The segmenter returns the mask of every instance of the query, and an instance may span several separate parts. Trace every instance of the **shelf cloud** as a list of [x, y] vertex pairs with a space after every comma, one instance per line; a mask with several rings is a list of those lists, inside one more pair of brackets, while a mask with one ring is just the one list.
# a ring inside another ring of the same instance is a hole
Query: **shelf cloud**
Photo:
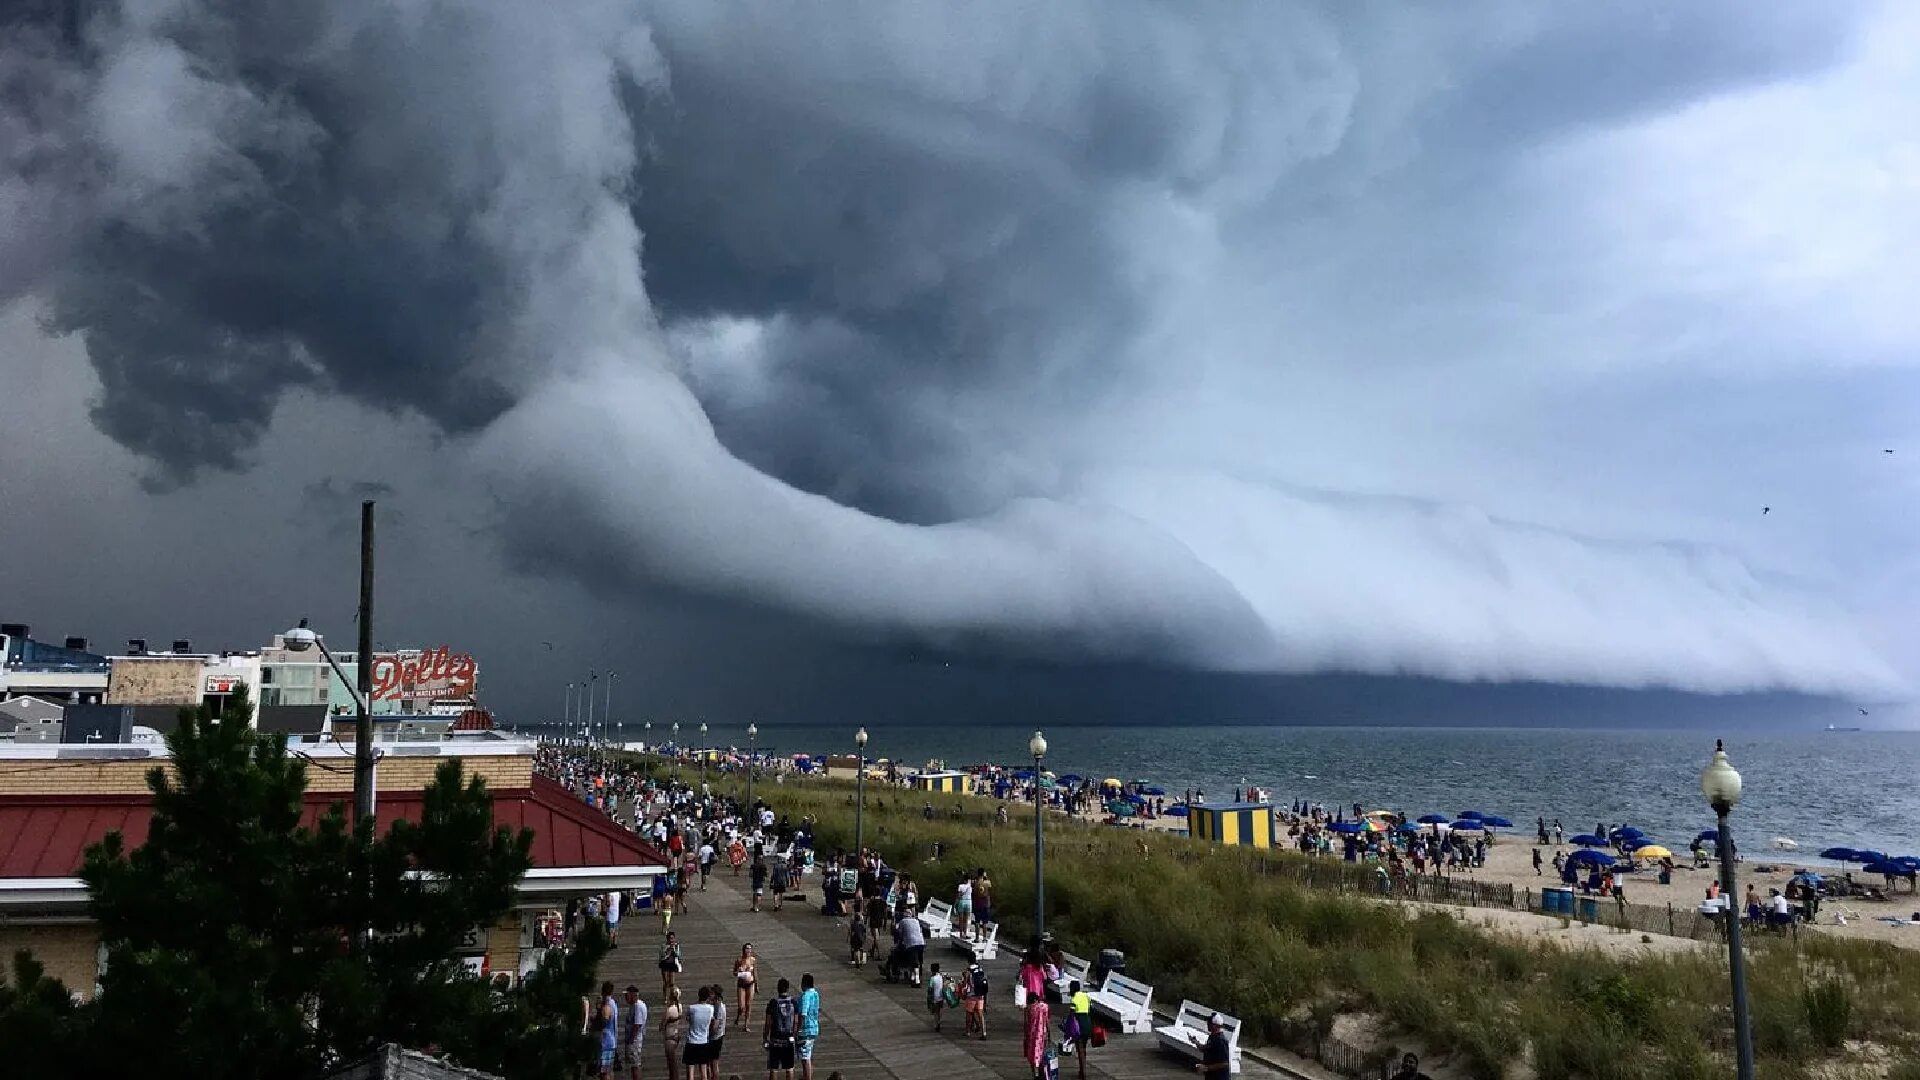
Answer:
[[[0, 47], [0, 298], [33, 297], [52, 332], [78, 334], [100, 382], [92, 422], [145, 461], [154, 493], [244, 469], [292, 395], [337, 395], [438, 432], [509, 566], [569, 574], [639, 600], [660, 588], [798, 615], [871, 640], [1046, 659], [1124, 661], [1236, 672], [1348, 671], [1732, 691], [1782, 688], [1880, 697], [1906, 691], [1873, 604], [1884, 578], [1850, 570], [1858, 550], [1783, 507], [1816, 505], [1886, 462], [1874, 434], [1839, 435], [1832, 414], [1879, 420], [1854, 371], [1903, 369], [1920, 333], [1883, 275], [1920, 227], [1910, 205], [1918, 158], [1876, 149], [1906, 113], [1872, 103], [1918, 86], [1869, 23], [1905, 15], [1694, 5], [1656, 20], [1503, 3], [1437, 12], [1071, 2], [984, 9], [887, 2], [812, 9], [585, 0], [556, 9], [414, 0], [299, 9], [204, 0], [26, 5]], [[1825, 162], [1744, 184], [1770, 167], [1768, 116], [1875, 160], [1877, 187]], [[1894, 511], [1859, 508], [1861, 528], [1885, 538], [1911, 530]], [[1857, 99], [1851, 139], [1824, 121]], [[1773, 225], [1777, 205], [1804, 205], [1807, 218]], [[1854, 184], [1845, 212], [1821, 199]]]

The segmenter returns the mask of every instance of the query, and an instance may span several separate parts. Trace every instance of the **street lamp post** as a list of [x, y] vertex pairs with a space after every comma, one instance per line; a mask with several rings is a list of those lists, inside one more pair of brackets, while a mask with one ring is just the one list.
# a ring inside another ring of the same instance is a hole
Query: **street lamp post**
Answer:
[[861, 726], [854, 736], [857, 752], [856, 856], [857, 863], [864, 863], [864, 835], [863, 830], [865, 769], [864, 764], [864, 749], [868, 741], [868, 734], [865, 728]]
[[706, 749], [708, 726], [704, 720], [700, 725], [701, 747], [699, 751], [701, 755], [700, 761], [701, 767], [701, 781], [704, 789], [707, 781], [707, 749]]
[[589, 741], [595, 744], [595, 756], [598, 757], [599, 747], [594, 728], [594, 693], [598, 679], [598, 674], [590, 669], [589, 679], [583, 688], [585, 712], [584, 726]]
[[570, 731], [573, 720], [573, 695], [574, 683], [570, 681], [566, 685], [563, 700], [563, 727]]
[[603, 702], [603, 717], [602, 721], [603, 733], [611, 726], [611, 700], [613, 689], [613, 683], [618, 673], [610, 670], [607, 674], [608, 681]]
[[1041, 781], [1042, 762], [1047, 750], [1047, 743], [1041, 731], [1036, 731], [1030, 739], [1028, 748], [1034, 760], [1035, 830], [1035, 885], [1034, 908], [1034, 939], [1037, 944], [1044, 934], [1044, 890], [1043, 829], [1044, 802]]
[[673, 754], [673, 778], [677, 782], [679, 770], [680, 747], [678, 741], [679, 723], [676, 719], [671, 726], [671, 742]]
[[[354, 821], [371, 820], [374, 813], [373, 756], [370, 722], [370, 705], [365, 693], [357, 689], [319, 635], [309, 627], [308, 620], [303, 618], [296, 627], [282, 634], [282, 644], [289, 652], [302, 653], [316, 646], [332, 670], [353, 698], [356, 709], [356, 732], [354, 790]], [[364, 776], [361, 767], [363, 758], [365, 763]]]
[[1716, 748], [1710, 763], [1701, 773], [1700, 788], [1717, 816], [1716, 839], [1721, 872], [1722, 914], [1727, 924], [1738, 1080], [1753, 1080], [1754, 1068], [1739, 912], [1735, 878], [1734, 850], [1729, 825], [1729, 815], [1740, 799], [1742, 786], [1740, 774], [1730, 765], [1721, 740], [1716, 740]]
[[747, 729], [750, 747], [747, 765], [747, 801], [750, 811], [754, 804], [754, 782], [757, 763], [757, 725], [750, 722]]

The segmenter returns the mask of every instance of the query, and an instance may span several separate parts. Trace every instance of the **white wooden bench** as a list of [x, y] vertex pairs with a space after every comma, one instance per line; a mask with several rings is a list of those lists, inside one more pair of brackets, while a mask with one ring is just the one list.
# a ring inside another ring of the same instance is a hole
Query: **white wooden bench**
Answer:
[[[1174, 1023], [1157, 1027], [1154, 1031], [1162, 1047], [1179, 1053], [1197, 1062], [1202, 1060], [1208, 1037], [1208, 1020], [1216, 1011], [1191, 1000], [1183, 1000]], [[1230, 1072], [1236, 1074], [1241, 1071], [1241, 1057], [1238, 1040], [1241, 1024], [1239, 1019], [1221, 1013], [1225, 1033], [1228, 1039]]]
[[927, 901], [920, 913], [920, 918], [927, 928], [929, 936], [947, 935], [951, 932], [953, 909], [951, 903], [935, 899]]
[[976, 961], [983, 961], [997, 958], [999, 927], [997, 923], [974, 924], [967, 932], [950, 932], [949, 940], [955, 949], [968, 954]]
[[1150, 985], [1129, 978], [1116, 972], [1109, 972], [1099, 989], [1088, 992], [1093, 1010], [1113, 1018], [1122, 1033], [1131, 1034], [1149, 1032], [1152, 1028], [1151, 1004], [1153, 989]]

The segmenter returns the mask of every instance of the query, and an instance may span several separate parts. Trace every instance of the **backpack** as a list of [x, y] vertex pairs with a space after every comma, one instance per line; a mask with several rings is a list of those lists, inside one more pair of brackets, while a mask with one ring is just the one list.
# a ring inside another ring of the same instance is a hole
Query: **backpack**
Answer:
[[979, 999], [986, 999], [989, 995], [989, 987], [987, 975], [982, 967], [974, 966], [968, 972], [972, 996]]
[[797, 1010], [792, 999], [785, 997], [777, 997], [774, 1002], [772, 1030], [771, 1035], [776, 1038], [787, 1039], [793, 1038], [797, 1030], [796, 1016]]

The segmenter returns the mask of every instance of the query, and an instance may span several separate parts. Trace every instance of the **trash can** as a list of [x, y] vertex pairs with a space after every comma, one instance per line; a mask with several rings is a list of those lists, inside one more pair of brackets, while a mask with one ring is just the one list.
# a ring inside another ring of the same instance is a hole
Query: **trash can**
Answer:
[[1116, 949], [1102, 949], [1090, 972], [1090, 976], [1095, 986], [1102, 984], [1108, 973], [1117, 973], [1124, 976], [1126, 972], [1126, 959], [1123, 951]]
[[1578, 918], [1584, 922], [1597, 922], [1597, 917], [1598, 903], [1596, 898], [1589, 896], [1578, 897]]
[[1541, 911], [1545, 914], [1570, 914], [1572, 907], [1572, 895], [1570, 890], [1559, 888], [1543, 888], [1541, 895]]

